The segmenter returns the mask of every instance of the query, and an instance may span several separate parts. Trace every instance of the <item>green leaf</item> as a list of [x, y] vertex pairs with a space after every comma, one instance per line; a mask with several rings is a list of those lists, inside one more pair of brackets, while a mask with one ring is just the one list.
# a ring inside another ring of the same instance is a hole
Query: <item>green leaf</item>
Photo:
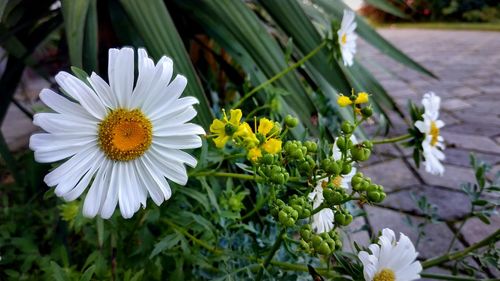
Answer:
[[398, 17], [407, 19], [408, 17], [409, 19], [408, 15], [404, 14], [401, 10], [394, 6], [390, 1], [386, 0], [365, 0], [367, 3], [381, 10], [391, 14]]
[[471, 203], [474, 205], [480, 206], [484, 206], [488, 204], [488, 201], [487, 200], [477, 199], [479, 200], [475, 200]]
[[474, 215], [478, 218], [484, 223], [489, 225], [490, 223], [490, 222], [489, 218], [484, 215], [484, 214], [477, 212], [472, 214]]
[[160, 253], [166, 250], [170, 249], [178, 243], [182, 237], [179, 233], [175, 232], [173, 233], [168, 235], [164, 237], [161, 241], [156, 244], [155, 245], [153, 250], [149, 257], [150, 259], [154, 257]]
[[50, 264], [52, 272], [52, 275], [55, 281], [66, 281], [70, 280], [67, 275], [63, 270], [56, 262], [52, 261], [51, 260]]
[[120, 0], [121, 3], [145, 42], [148, 51], [156, 60], [165, 55], [170, 56], [174, 62], [174, 70], [185, 75], [189, 82], [186, 89], [186, 94], [195, 96], [199, 101], [198, 110], [198, 114], [195, 120], [205, 128], [208, 128], [213, 118], [208, 102], [201, 84], [192, 65], [181, 38], [173, 22], [163, 1], [159, 0], [142, 1], [130, 0]]
[[83, 42], [84, 38], [85, 24], [90, 0], [62, 0], [61, 3], [62, 7], [62, 11], [64, 19], [66, 39], [67, 39], [71, 64], [78, 67], [83, 67], [82, 59], [83, 49]]
[[83, 45], [83, 52], [82, 56], [84, 69], [90, 72], [98, 72], [98, 28], [97, 5], [96, 0], [89, 0], [88, 10], [85, 25], [85, 31]]
[[80, 281], [90, 281], [92, 277], [94, 274], [96, 266], [94, 265], [92, 265], [86, 270], [85, 271], [81, 276], [79, 280]]
[[[381, 52], [406, 66], [434, 78], [437, 78], [432, 72], [423, 67], [423, 66], [416, 62], [394, 46], [380, 35], [360, 16], [356, 16], [356, 20], [357, 26], [356, 33], [373, 46], [380, 50]], [[342, 1], [314, 0], [313, 2], [323, 9], [329, 15], [330, 19], [341, 19], [345, 9], [350, 9]]]

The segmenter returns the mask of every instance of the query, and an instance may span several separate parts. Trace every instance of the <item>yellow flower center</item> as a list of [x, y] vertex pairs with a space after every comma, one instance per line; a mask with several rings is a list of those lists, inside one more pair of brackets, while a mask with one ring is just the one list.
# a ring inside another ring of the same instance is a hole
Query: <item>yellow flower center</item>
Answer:
[[373, 281], [395, 281], [396, 279], [395, 273], [390, 269], [384, 268], [383, 270], [379, 272], [374, 276]]
[[348, 34], [344, 33], [341, 38], [341, 44], [344, 45], [347, 43], [347, 35]]
[[152, 140], [152, 125], [150, 120], [138, 109], [131, 110], [123, 109], [117, 109], [110, 112], [103, 121], [99, 124], [98, 139], [99, 146], [108, 158], [117, 161], [129, 161], [140, 157], [150, 147]]
[[430, 134], [432, 138], [431, 139], [431, 143], [430, 141], [431, 146], [435, 146], [437, 144], [440, 130], [436, 125], [437, 124], [433, 121], [431, 121], [431, 126], [430, 131], [429, 135]]
[[342, 183], [342, 178], [341, 176], [337, 176], [332, 180], [332, 184], [337, 187], [340, 187]]

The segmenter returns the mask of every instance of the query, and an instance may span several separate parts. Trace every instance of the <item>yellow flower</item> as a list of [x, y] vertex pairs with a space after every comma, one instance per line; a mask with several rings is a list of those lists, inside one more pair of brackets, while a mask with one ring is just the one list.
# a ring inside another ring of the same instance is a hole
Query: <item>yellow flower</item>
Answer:
[[260, 121], [258, 129], [258, 133], [259, 133], [265, 136], [269, 134], [269, 133], [273, 128], [275, 123], [266, 118], [261, 118]]
[[210, 132], [215, 135], [214, 142], [217, 148], [223, 148], [225, 145], [238, 130], [240, 126], [240, 122], [242, 117], [242, 113], [240, 109], [232, 110], [231, 108], [230, 113], [230, 118], [228, 119], [224, 110], [222, 115], [224, 115], [222, 119], [215, 119], [210, 127]]
[[244, 147], [247, 149], [253, 148], [259, 144], [259, 140], [258, 140], [256, 135], [253, 132], [251, 128], [248, 123], [244, 122], [238, 127], [238, 129], [236, 132], [233, 136], [236, 137], [241, 138]]
[[352, 102], [349, 97], [342, 95], [338, 98], [337, 102], [339, 106], [344, 107], [352, 104]]
[[260, 148], [256, 147], [255, 147], [253, 148], [252, 148], [248, 151], [247, 158], [253, 162], [256, 162], [261, 156], [262, 158], [262, 152]]
[[369, 97], [368, 93], [364, 92], [360, 92], [357, 97], [355, 101], [355, 104], [359, 104], [366, 103], [369, 101]]
[[262, 148], [268, 153], [272, 154], [276, 154], [280, 152], [281, 152], [282, 146], [282, 141], [278, 139], [272, 138], [268, 140], [263, 144], [262, 143]]

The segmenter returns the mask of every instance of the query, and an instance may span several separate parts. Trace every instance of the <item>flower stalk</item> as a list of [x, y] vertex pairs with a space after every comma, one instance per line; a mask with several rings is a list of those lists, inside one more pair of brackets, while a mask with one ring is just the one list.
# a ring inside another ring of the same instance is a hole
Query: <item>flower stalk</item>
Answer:
[[376, 144], [394, 143], [406, 140], [411, 138], [411, 136], [410, 134], [406, 134], [397, 137], [385, 139], [379, 140], [373, 140], [372, 143], [375, 144]]

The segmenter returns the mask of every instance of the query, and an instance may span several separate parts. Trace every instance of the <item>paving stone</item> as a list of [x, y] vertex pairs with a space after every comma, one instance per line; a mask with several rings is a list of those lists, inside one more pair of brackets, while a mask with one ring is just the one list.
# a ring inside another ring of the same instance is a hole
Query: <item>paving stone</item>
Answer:
[[446, 110], [450, 111], [463, 109], [471, 107], [471, 104], [461, 99], [447, 99], [442, 102], [442, 107], [445, 111]]
[[[410, 238], [415, 245], [419, 234], [418, 233], [415, 227], [411, 227], [407, 222], [408, 221], [407, 217], [411, 220], [414, 226], [423, 222], [423, 218], [412, 216], [408, 216], [404, 214], [394, 211], [379, 207], [365, 205], [364, 208], [367, 213], [369, 222], [375, 233], [376, 233], [384, 228], [390, 228], [397, 233], [402, 232]], [[427, 224], [424, 228], [426, 235], [421, 238], [418, 245], [416, 247], [419, 253], [419, 257], [424, 259], [437, 256], [446, 252], [453, 235], [453, 234], [446, 224], [442, 223], [436, 224]], [[462, 249], [463, 247], [459, 241], [455, 245], [454, 249]]]
[[374, 183], [383, 185], [387, 192], [395, 191], [407, 187], [417, 185], [420, 183], [408, 167], [406, 165], [402, 159], [395, 159], [389, 161], [380, 163], [366, 167], [362, 168], [361, 170], [364, 175], [370, 177]]
[[454, 147], [463, 148], [482, 152], [500, 154], [500, 146], [490, 138], [484, 136], [480, 136], [454, 133], [446, 131], [443, 131], [442, 134], [445, 140], [447, 146]]
[[490, 137], [495, 136], [500, 134], [500, 126], [492, 126], [489, 124], [479, 123], [473, 124], [475, 123], [464, 123], [460, 124], [450, 125], [445, 122], [446, 126], [440, 131], [444, 132], [449, 132], [462, 134], [466, 134], [480, 136], [485, 136]]
[[492, 86], [490, 85], [487, 85], [480, 87], [480, 89], [483, 93], [487, 94], [491, 94], [496, 95], [500, 94], [500, 86], [496, 85]]
[[[471, 151], [461, 149], [451, 148], [447, 148], [445, 151], [446, 157], [443, 163], [470, 168], [470, 157]], [[500, 163], [500, 157], [496, 155], [492, 154], [482, 153], [478, 152], [474, 152], [474, 154], [478, 159], [483, 161], [491, 165], [496, 165], [494, 164]]]
[[344, 233], [343, 246], [343, 250], [350, 252], [355, 252], [354, 243], [355, 242], [359, 245], [369, 245], [371, 241], [368, 233], [366, 229], [363, 228], [367, 225], [364, 217], [356, 217], [348, 226], [342, 229]]
[[[460, 218], [469, 213], [471, 206], [470, 201], [467, 196], [467, 195], [461, 192], [438, 188], [429, 186], [422, 185], [420, 186], [415, 186], [404, 190], [389, 194], [385, 200], [381, 204], [382, 206], [389, 207], [396, 209], [404, 210], [408, 212], [413, 212], [417, 214], [424, 215], [422, 211], [418, 208], [417, 203], [421, 196], [425, 196], [428, 202], [435, 205], [437, 208], [437, 214], [441, 219], [448, 220], [452, 220]], [[454, 202], [451, 205], [450, 202]]]
[[461, 190], [461, 185], [468, 182], [474, 182], [475, 178], [472, 168], [458, 167], [459, 166], [447, 165], [445, 163], [445, 172], [443, 176], [432, 175], [426, 172], [423, 164], [418, 171], [418, 172], [424, 181], [428, 184], [432, 186], [440, 186], [454, 189]]
[[456, 97], [460, 97], [464, 98], [473, 97], [481, 94], [481, 92], [477, 90], [470, 87], [465, 86], [461, 86], [461, 87], [456, 88], [451, 91], [452, 95]]
[[11, 151], [17, 151], [27, 147], [30, 135], [39, 128], [33, 125], [31, 120], [13, 104], [11, 104], [8, 109], [5, 119], [1, 127], [2, 132], [4, 136], [8, 146]]
[[[480, 241], [489, 235], [500, 229], [500, 216], [497, 214], [490, 218], [490, 224], [488, 225], [484, 223], [480, 220], [476, 218], [474, 218], [467, 220], [461, 231], [462, 234], [467, 243], [470, 245], [479, 241]], [[496, 243], [500, 248], [500, 240]]]

